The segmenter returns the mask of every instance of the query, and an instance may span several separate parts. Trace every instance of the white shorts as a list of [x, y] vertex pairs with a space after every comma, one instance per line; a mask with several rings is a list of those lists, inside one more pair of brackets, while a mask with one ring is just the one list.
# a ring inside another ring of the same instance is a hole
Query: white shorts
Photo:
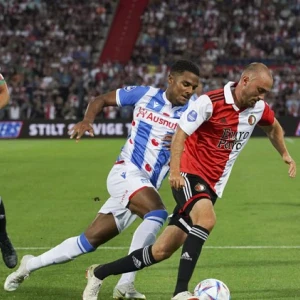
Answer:
[[137, 215], [133, 214], [127, 207], [131, 198], [133, 197], [136, 192], [146, 187], [150, 187], [155, 188], [151, 183], [149, 178], [133, 164], [124, 162], [124, 163], [114, 165], [109, 174], [107, 180], [107, 187], [110, 197], [101, 208], [99, 211], [99, 213], [107, 214], [112, 213], [115, 219], [119, 232], [123, 231], [125, 229], [132, 224], [137, 217]]

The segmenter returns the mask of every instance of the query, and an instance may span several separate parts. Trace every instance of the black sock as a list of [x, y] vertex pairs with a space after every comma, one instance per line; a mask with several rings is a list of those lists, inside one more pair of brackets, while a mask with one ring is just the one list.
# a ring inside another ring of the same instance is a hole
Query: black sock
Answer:
[[4, 204], [1, 197], [0, 198], [0, 239], [6, 238], [7, 237], [6, 228], [6, 220]]
[[208, 237], [209, 231], [202, 227], [195, 224], [192, 228], [187, 237], [185, 241], [182, 249], [182, 253], [180, 261], [178, 274], [176, 286], [174, 296], [183, 291], [188, 291], [188, 284], [190, 280], [196, 265], [202, 249], [204, 243]]
[[98, 279], [102, 280], [111, 275], [116, 275], [126, 273], [143, 269], [145, 267], [155, 264], [156, 262], [152, 254], [152, 245], [134, 251], [127, 256], [113, 262], [99, 266], [94, 270], [94, 274]]

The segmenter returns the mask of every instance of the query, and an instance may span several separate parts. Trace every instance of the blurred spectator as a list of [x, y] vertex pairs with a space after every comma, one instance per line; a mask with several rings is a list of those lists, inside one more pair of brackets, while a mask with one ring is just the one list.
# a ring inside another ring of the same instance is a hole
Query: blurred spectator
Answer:
[[292, 94], [287, 97], [286, 105], [288, 112], [288, 114], [294, 117], [298, 117], [299, 115], [300, 103], [299, 94]]
[[54, 120], [56, 116], [56, 108], [55, 108], [53, 100], [49, 97], [46, 102], [44, 106], [44, 115], [46, 120]]
[[76, 118], [76, 111], [74, 107], [70, 102], [70, 100], [68, 100], [65, 104], [62, 110], [62, 113], [65, 119], [68, 120], [75, 120]]
[[20, 107], [17, 103], [18, 102], [13, 101], [11, 105], [9, 107], [9, 118], [12, 120], [16, 120], [20, 119], [21, 113], [20, 114], [20, 110], [21, 112]]
[[116, 118], [118, 114], [118, 107], [106, 107], [103, 109], [104, 117], [107, 119], [116, 119]]
[[[298, 62], [300, 58], [300, 10], [300, 0], [291, 1], [277, 0], [260, 1], [221, 0], [203, 1], [173, 0], [149, 0], [149, 4], [142, 17], [142, 28], [130, 61], [125, 65], [109, 62], [98, 65], [101, 43], [105, 38], [104, 32], [110, 25], [118, 0], [96, 0], [86, 1], [68, 0], [64, 1], [34, 0], [0, 0], [0, 62], [1, 70], [8, 82], [15, 112], [11, 113], [9, 109], [0, 112], [0, 118], [9, 118], [17, 116], [27, 119], [50, 119], [57, 118], [74, 119], [81, 118], [89, 100], [96, 95], [128, 85], [153, 85], [165, 89], [165, 79], [168, 73], [168, 65], [180, 58], [190, 59], [199, 64], [201, 71], [202, 92], [221, 87], [229, 80], [236, 80], [241, 68], [253, 61], [261, 61], [273, 69], [274, 87], [268, 99], [278, 116], [284, 115], [299, 116], [300, 104], [300, 67]], [[130, 119], [133, 110], [126, 108], [107, 108], [99, 118], [113, 118], [120, 117]]]

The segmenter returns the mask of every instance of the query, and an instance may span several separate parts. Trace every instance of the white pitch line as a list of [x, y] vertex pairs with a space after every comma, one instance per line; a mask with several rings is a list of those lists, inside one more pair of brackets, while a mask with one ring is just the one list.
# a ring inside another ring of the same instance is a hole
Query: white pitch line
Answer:
[[204, 246], [204, 248], [213, 249], [300, 249], [300, 246]]
[[[209, 249], [221, 249], [219, 250], [226, 249], [246, 249], [244, 250], [251, 249], [300, 249], [300, 246], [295, 245], [297, 246], [204, 246], [204, 248]], [[107, 246], [101, 247], [101, 246], [96, 250], [127, 250], [130, 248], [128, 247], [119, 247]], [[16, 250], [47, 250], [52, 249], [49, 247], [17, 247]]]
[[295, 142], [292, 138], [285, 138], [286, 141], [292, 144], [296, 143]]

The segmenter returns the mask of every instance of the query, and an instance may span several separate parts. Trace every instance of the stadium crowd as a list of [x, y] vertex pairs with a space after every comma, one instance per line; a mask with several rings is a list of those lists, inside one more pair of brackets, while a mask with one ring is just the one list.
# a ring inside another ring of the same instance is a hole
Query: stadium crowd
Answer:
[[[5, 110], [0, 111], [0, 119], [52, 119], [57, 118], [76, 119], [81, 117], [89, 100], [96, 95], [127, 85], [152, 85], [164, 88], [164, 79], [167, 75], [169, 64], [179, 58], [189, 58], [200, 65], [203, 92], [223, 86], [228, 80], [236, 80], [241, 68], [253, 61], [262, 61], [274, 70], [274, 87], [267, 100], [279, 116], [291, 115], [300, 116], [300, 66], [296, 63], [300, 58], [300, 33], [297, 29], [300, 25], [300, 0], [256, 0], [252, 1], [232, 0], [199, 1], [177, 0], [151, 0], [142, 17], [143, 26], [131, 59], [126, 65], [108, 62], [101, 65], [98, 64], [99, 55], [114, 14], [118, 1], [102, 0], [83, 1], [71, 0], [62, 1], [54, 0], [32, 0], [12, 1], [0, 0], [0, 10], [4, 12], [0, 17], [0, 71], [7, 80], [11, 95], [11, 105]], [[109, 108], [99, 117], [112, 118], [131, 118], [131, 110], [126, 108]]]

